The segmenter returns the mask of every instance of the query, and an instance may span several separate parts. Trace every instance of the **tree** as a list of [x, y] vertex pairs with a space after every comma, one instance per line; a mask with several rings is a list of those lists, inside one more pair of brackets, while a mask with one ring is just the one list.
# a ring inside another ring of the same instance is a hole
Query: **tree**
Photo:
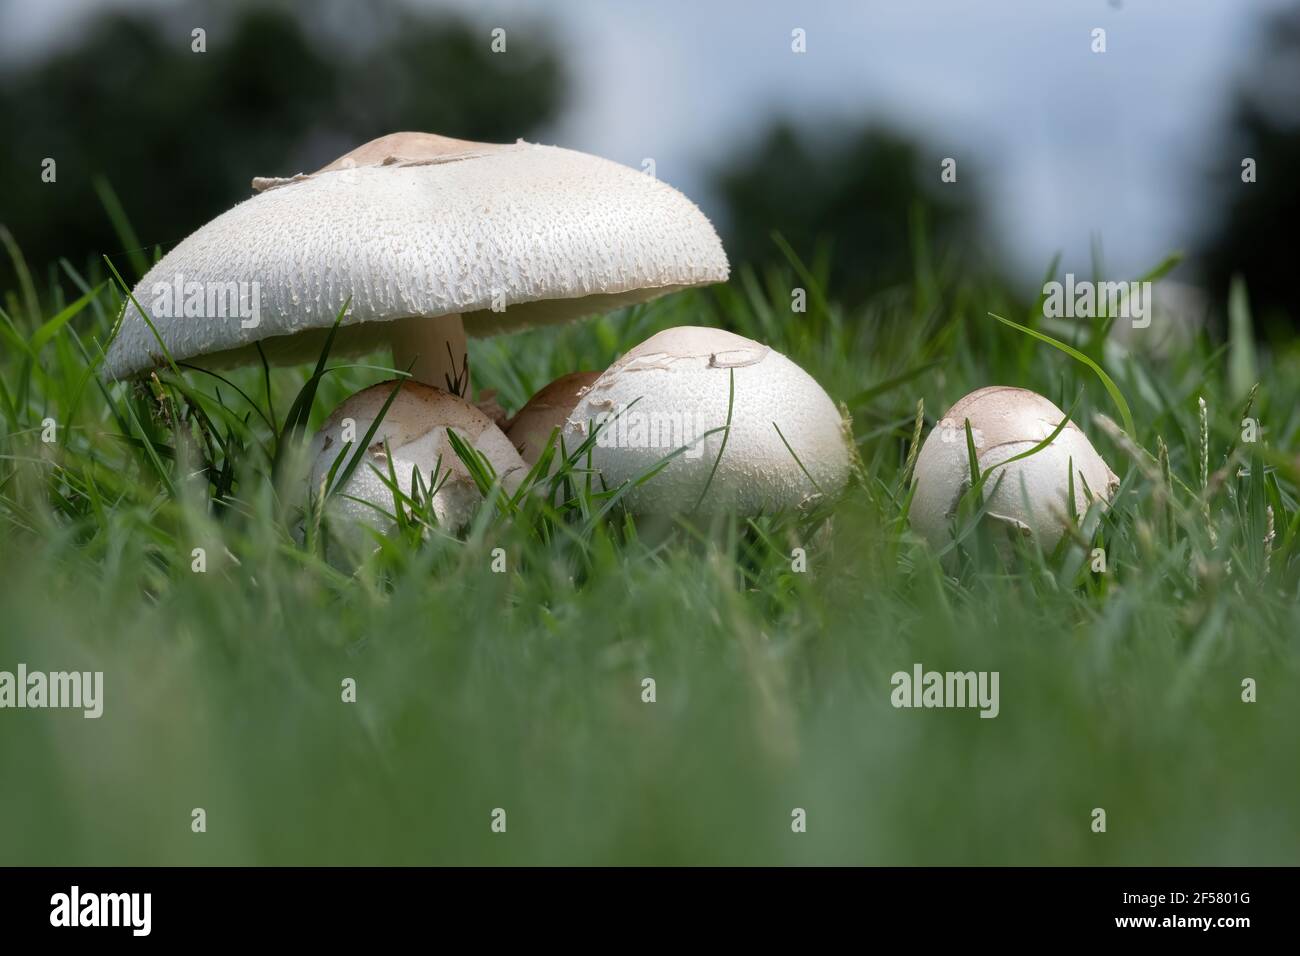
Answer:
[[770, 235], [775, 229], [805, 258], [821, 242], [831, 242], [830, 282], [834, 296], [850, 300], [860, 298], [870, 290], [909, 279], [913, 270], [912, 234], [914, 210], [922, 210], [930, 240], [954, 252], [969, 248], [976, 229], [975, 205], [969, 198], [970, 169], [959, 170], [957, 183], [941, 183], [942, 155], [932, 155], [902, 135], [880, 126], [829, 129], [812, 137], [785, 120], [771, 126], [756, 147], [739, 155], [733, 165], [717, 174], [716, 187], [727, 208], [723, 223], [728, 251], [734, 262], [760, 264], [781, 256]]
[[[1262, 327], [1293, 328], [1300, 315], [1294, 281], [1295, 224], [1300, 217], [1300, 182], [1295, 175], [1300, 166], [1300, 112], [1296, 108], [1300, 74], [1300, 5], [1272, 17], [1262, 35], [1261, 48], [1251, 59], [1251, 76], [1237, 91], [1229, 130], [1218, 146], [1219, 161], [1213, 167], [1212, 231], [1200, 250], [1205, 276], [1216, 301], [1224, 301], [1233, 274], [1244, 276], [1253, 311]], [[1243, 181], [1243, 160], [1254, 160], [1254, 182]]]
[[[0, 152], [0, 223], [7, 225], [39, 278], [60, 256], [92, 272], [100, 254], [107, 252], [126, 276], [127, 248], [104, 210], [105, 187], [114, 193], [148, 257], [156, 245], [165, 251], [216, 214], [250, 195], [251, 177], [313, 170], [374, 136], [406, 129], [430, 131], [461, 138], [512, 142], [558, 114], [566, 83], [548, 34], [533, 26], [503, 54], [492, 53], [490, 31], [458, 19], [420, 15], [392, 2], [345, 7], [301, 1], [270, 6], [238, 5], [223, 15], [187, 8], [106, 13], [81, 24], [77, 41], [0, 77], [0, 115], [5, 116], [5, 149]], [[7, 257], [0, 256], [0, 291], [15, 288]], [[191, 32], [199, 24], [206, 32], [206, 52], [193, 52]], [[41, 181], [44, 159], [57, 162], [55, 183]]]

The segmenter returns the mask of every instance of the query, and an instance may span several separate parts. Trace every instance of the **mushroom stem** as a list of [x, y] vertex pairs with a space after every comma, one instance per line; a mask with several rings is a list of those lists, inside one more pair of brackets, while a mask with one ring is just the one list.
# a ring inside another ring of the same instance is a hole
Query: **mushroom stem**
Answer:
[[414, 381], [465, 397], [470, 396], [470, 379], [467, 356], [467, 340], [462, 319], [459, 314], [450, 314], [434, 318], [413, 317], [395, 320], [388, 323], [392, 328], [391, 342], [395, 369], [409, 372]]

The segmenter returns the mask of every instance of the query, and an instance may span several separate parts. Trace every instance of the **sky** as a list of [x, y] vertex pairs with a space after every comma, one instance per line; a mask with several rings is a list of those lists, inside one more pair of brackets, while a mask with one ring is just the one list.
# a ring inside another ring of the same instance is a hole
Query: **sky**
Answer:
[[[1137, 274], [1191, 243], [1203, 212], [1208, 166], [1227, 157], [1238, 167], [1242, 150], [1226, 137], [1225, 117], [1234, 88], [1247, 71], [1264, 15], [1287, 4], [1283, 0], [679, 0], [407, 0], [414, 6], [449, 8], [507, 32], [507, 43], [527, 43], [531, 23], [546, 20], [570, 70], [572, 95], [565, 115], [539, 138], [636, 166], [653, 157], [657, 175], [717, 213], [707, 186], [710, 170], [758, 136], [775, 114], [795, 117], [812, 132], [837, 120], [883, 120], [916, 134], [932, 148], [936, 180], [945, 156], [983, 183], [993, 231], [1014, 272], [1035, 280], [1059, 250], [1065, 270], [1090, 271], [1090, 243], [1099, 236], [1110, 275]], [[0, 56], [28, 55], [59, 38], [89, 12], [111, 0], [0, 0]], [[806, 53], [791, 52], [791, 30], [805, 31]], [[1094, 28], [1106, 30], [1106, 53], [1092, 52]], [[119, 0], [115, 5], [158, 6], [167, 0]]]

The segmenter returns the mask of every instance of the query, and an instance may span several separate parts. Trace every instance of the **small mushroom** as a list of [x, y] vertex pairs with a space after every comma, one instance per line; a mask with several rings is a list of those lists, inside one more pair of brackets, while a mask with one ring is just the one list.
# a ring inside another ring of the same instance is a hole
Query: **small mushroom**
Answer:
[[[108, 378], [127, 377], [166, 364], [159, 338], [172, 358], [213, 368], [266, 359], [290, 365], [315, 360], [340, 311], [348, 307], [333, 343], [334, 356], [355, 356], [390, 346], [396, 369], [410, 371], [414, 381], [470, 396], [465, 334], [483, 336], [600, 313], [687, 287], [726, 280], [728, 261], [712, 225], [692, 202], [665, 183], [631, 168], [576, 151], [527, 143], [485, 144], [408, 131], [375, 139], [310, 175], [253, 180], [258, 194], [222, 214], [179, 243], [138, 283], [104, 363]], [[148, 323], [135, 302], [151, 314]]]
[[1210, 324], [1210, 298], [1200, 289], [1193, 285], [1164, 279], [1154, 285], [1146, 303], [1147, 313], [1143, 324], [1137, 324], [1131, 319], [1121, 318], [1114, 321], [1107, 342], [1113, 342], [1127, 350], [1162, 360], [1183, 354], [1192, 347], [1198, 337]]
[[[622, 501], [632, 513], [663, 514], [699, 509], [707, 513], [728, 510], [749, 514], [796, 506], [815, 496], [836, 494], [849, 476], [849, 453], [836, 406], [814, 379], [785, 356], [760, 343], [720, 329], [678, 326], [658, 333], [627, 352], [595, 381], [581, 398], [565, 427], [566, 444], [573, 448], [597, 428], [591, 463], [611, 489], [642, 478], [676, 451], [666, 466], [649, 480], [628, 489]], [[727, 426], [729, 399], [732, 406], [731, 423]]]
[[[415, 498], [413, 471], [418, 471], [425, 495], [436, 488], [432, 503], [434, 515], [441, 526], [457, 532], [469, 523], [482, 497], [470, 474], [447, 437], [450, 430], [488, 459], [506, 492], [514, 492], [528, 470], [505, 435], [483, 412], [451, 393], [409, 381], [403, 383], [347, 483], [333, 491], [328, 512], [349, 522], [387, 531], [398, 504], [389, 483], [394, 478], [403, 495]], [[369, 387], [349, 397], [331, 413], [310, 445], [312, 490], [319, 498], [337, 458], [345, 455], [335, 474], [335, 482], [374, 422], [394, 388], [393, 381]]]
[[1057, 406], [1039, 394], [1022, 388], [995, 386], [975, 390], [956, 402], [932, 429], [917, 458], [913, 481], [916, 486], [909, 512], [912, 527], [938, 551], [951, 541], [951, 523], [961, 497], [970, 489], [970, 468], [965, 425], [969, 421], [980, 474], [988, 474], [983, 490], [987, 517], [1014, 531], [1034, 535], [1044, 550], [1052, 550], [1071, 524], [1069, 494], [1071, 465], [1074, 471], [1074, 513], [1081, 516], [1087, 510], [1091, 496], [1109, 503], [1120, 482], [1081, 430], [1071, 420], [1050, 444], [1028, 457], [1009, 462], [1048, 438], [1066, 416]]
[[595, 371], [580, 371], [561, 376], [535, 393], [506, 426], [506, 433], [525, 462], [532, 467], [545, 450], [554, 430], [562, 428], [582, 396], [602, 373]]

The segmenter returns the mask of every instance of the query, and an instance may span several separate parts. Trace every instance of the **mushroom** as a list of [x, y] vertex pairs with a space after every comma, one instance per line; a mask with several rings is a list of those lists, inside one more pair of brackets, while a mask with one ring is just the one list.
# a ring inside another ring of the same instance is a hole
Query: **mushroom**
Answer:
[[[597, 428], [591, 462], [610, 489], [638, 480], [675, 452], [668, 464], [648, 481], [628, 488], [622, 502], [635, 514], [733, 510], [746, 514], [796, 506], [815, 496], [836, 494], [849, 476], [849, 452], [837, 407], [812, 377], [780, 353], [760, 343], [717, 328], [679, 327], [662, 331], [633, 348], [604, 372], [582, 396], [565, 427], [566, 443], [572, 448]], [[730, 427], [726, 429], [729, 403], [732, 407]]]
[[561, 376], [535, 393], [506, 426], [506, 433], [525, 462], [530, 466], [535, 464], [547, 446], [553, 431], [562, 428], [582, 396], [602, 373], [595, 371], [580, 371]]
[[[178, 244], [138, 283], [104, 363], [107, 377], [127, 377], [165, 364], [160, 338], [171, 358], [217, 368], [258, 358], [258, 346], [270, 361], [291, 364], [316, 359], [339, 312], [348, 306], [333, 344], [333, 355], [353, 356], [390, 346], [395, 366], [418, 382], [469, 396], [466, 332], [480, 336], [562, 321], [648, 300], [685, 287], [726, 280], [728, 261], [711, 223], [685, 196], [649, 175], [581, 152], [523, 142], [490, 145], [407, 131], [369, 142], [312, 174], [252, 181], [258, 194], [222, 214]], [[147, 323], [135, 303], [151, 313]]]
[[1164, 360], [1182, 354], [1194, 344], [1198, 335], [1208, 327], [1211, 308], [1209, 297], [1200, 289], [1193, 285], [1165, 279], [1152, 286], [1146, 302], [1147, 313], [1144, 324], [1136, 324], [1132, 319], [1120, 318], [1113, 323], [1107, 342], [1115, 342], [1126, 350], [1148, 355], [1155, 359]]
[[1054, 403], [1032, 391], [1014, 387], [994, 386], [975, 390], [957, 401], [932, 429], [917, 458], [913, 481], [915, 488], [909, 513], [912, 525], [937, 551], [952, 541], [951, 523], [959, 502], [972, 485], [965, 425], [969, 421], [980, 473], [988, 475], [982, 491], [987, 517], [1017, 532], [1034, 535], [1044, 549], [1051, 552], [1072, 522], [1069, 495], [1071, 466], [1074, 472], [1074, 514], [1085, 514], [1091, 498], [1109, 503], [1120, 482], [1081, 430], [1070, 420], [1050, 444], [1028, 457], [1009, 461], [1047, 439], [1066, 416]]
[[[389, 482], [394, 480], [404, 496], [416, 498], [413, 471], [418, 472], [424, 493], [433, 492], [432, 509], [439, 524], [455, 532], [468, 525], [482, 497], [475, 482], [450, 443], [447, 431], [453, 431], [488, 460], [505, 490], [513, 494], [528, 470], [507, 438], [485, 413], [450, 393], [417, 383], [403, 382], [348, 481], [331, 494], [329, 512], [349, 523], [387, 531], [398, 504]], [[315, 496], [322, 496], [337, 458], [344, 456], [334, 473], [336, 483], [393, 391], [394, 382], [369, 387], [349, 397], [332, 412], [310, 444], [311, 484]]]

